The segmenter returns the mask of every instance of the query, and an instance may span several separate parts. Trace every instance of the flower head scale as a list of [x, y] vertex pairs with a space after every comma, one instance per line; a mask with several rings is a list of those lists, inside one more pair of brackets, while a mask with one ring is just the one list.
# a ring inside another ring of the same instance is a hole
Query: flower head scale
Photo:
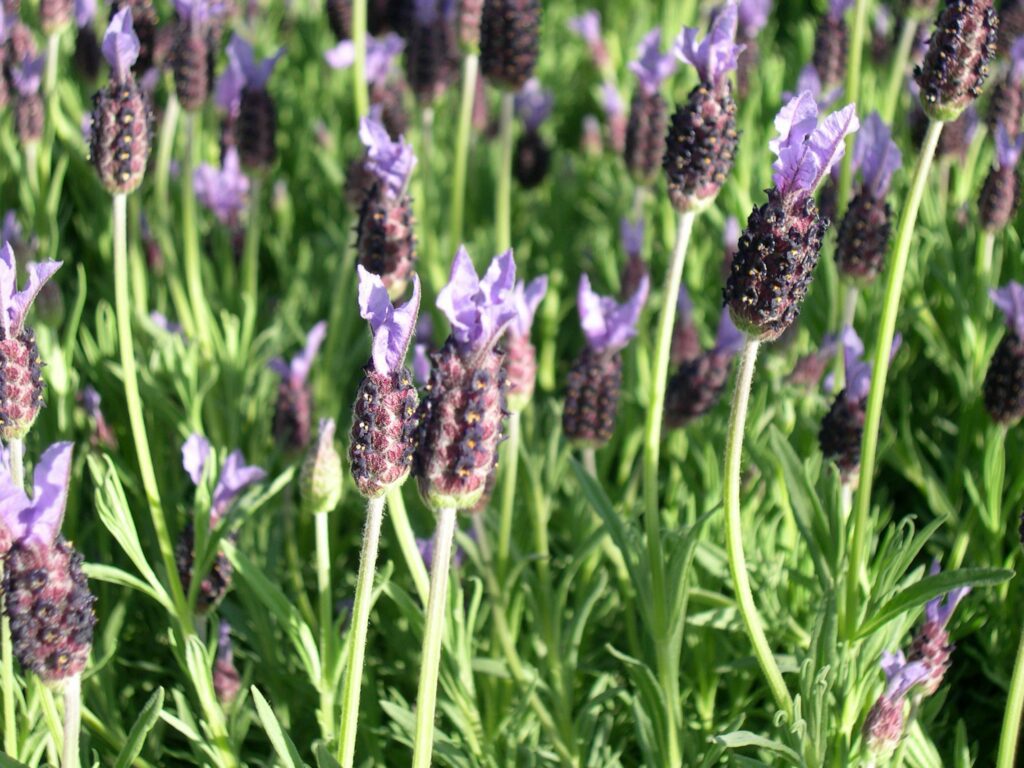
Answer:
[[551, 91], [542, 87], [538, 79], [534, 77], [527, 81], [523, 88], [514, 96], [514, 104], [516, 113], [523, 122], [527, 131], [535, 132], [543, 122], [551, 114], [554, 98]]
[[812, 94], [805, 90], [784, 106], [775, 118], [775, 126], [780, 136], [769, 142], [769, 148], [779, 157], [772, 166], [774, 183], [783, 197], [798, 193], [810, 195], [836, 162], [841, 159], [845, 150], [844, 138], [859, 128], [855, 105], [851, 104], [827, 116], [822, 123], [818, 124], [818, 107]]
[[223, 225], [232, 226], [238, 224], [239, 217], [246, 205], [250, 184], [248, 177], [242, 172], [237, 149], [232, 146], [225, 151], [222, 168], [203, 163], [194, 171], [193, 182], [196, 196], [200, 203], [210, 210]]
[[45, 53], [35, 56], [29, 56], [24, 59], [19, 66], [12, 67], [10, 74], [11, 82], [21, 96], [29, 96], [39, 93], [46, 59]]
[[5, 554], [11, 543], [26, 540], [49, 546], [58, 536], [66, 508], [70, 479], [73, 442], [60, 442], [52, 445], [43, 453], [36, 465], [33, 477], [33, 494], [30, 500], [24, 490], [14, 482], [5, 455], [0, 454], [0, 543], [0, 555]]
[[772, 7], [772, 0], [740, 0], [737, 4], [738, 20], [738, 30], [742, 37], [751, 40], [757, 36], [767, 23]]
[[140, 47], [139, 39], [134, 31], [131, 11], [130, 7], [126, 6], [114, 15], [109, 24], [103, 39], [101, 48], [104, 56], [111, 68], [111, 73], [114, 80], [121, 83], [127, 82], [131, 77], [131, 68], [139, 57]]
[[481, 280], [464, 246], [460, 246], [453, 261], [449, 282], [437, 296], [436, 305], [450, 322], [452, 335], [463, 358], [475, 357], [491, 349], [517, 314], [514, 292], [515, 280], [515, 265], [511, 249], [495, 257]]
[[[241, 493], [251, 485], [260, 481], [267, 475], [263, 468], [247, 465], [243, 453], [239, 450], [235, 450], [228, 455], [222, 466], [214, 488], [210, 516], [211, 525], [215, 525]], [[182, 446], [182, 464], [191, 479], [196, 486], [201, 482], [211, 451], [209, 440], [194, 432]]]
[[27, 265], [28, 279], [23, 290], [17, 291], [17, 266], [13, 249], [6, 241], [0, 250], [0, 337], [9, 339], [19, 337], [24, 327], [24, 321], [30, 307], [44, 284], [63, 264], [59, 261], [50, 261]]
[[584, 273], [580, 279], [577, 298], [578, 310], [581, 324], [588, 347], [596, 353], [611, 355], [624, 348], [637, 332], [637, 321], [646, 301], [649, 289], [649, 279], [645, 274], [633, 296], [621, 304], [611, 297], [601, 296], [593, 291], [588, 276]]
[[413, 275], [413, 294], [409, 301], [398, 307], [394, 307], [379, 276], [367, 271], [361, 264], [357, 268], [359, 278], [358, 299], [361, 317], [369, 321], [372, 334], [372, 360], [374, 369], [381, 374], [390, 374], [402, 368], [415, 328], [420, 305], [420, 285], [418, 275]]
[[360, 123], [359, 137], [367, 150], [365, 166], [379, 181], [392, 199], [399, 199], [405, 191], [411, 173], [417, 162], [411, 146], [401, 136], [398, 141], [392, 141], [385, 127], [379, 122], [370, 118], [363, 118]]
[[902, 157], [898, 146], [892, 138], [891, 129], [886, 125], [877, 112], [873, 112], [865, 119], [854, 145], [852, 163], [855, 168], [861, 171], [864, 187], [875, 200], [883, 200], [888, 193], [893, 175], [900, 166]]
[[1020, 339], [1024, 339], [1024, 285], [1015, 281], [1011, 281], [1000, 289], [990, 289], [989, 294], [991, 300], [1003, 314], [1007, 325]]
[[1001, 124], [996, 127], [995, 139], [997, 163], [1001, 168], [1014, 168], [1018, 163], [1024, 144], [1024, 134], [1013, 136], [1008, 132], [1005, 125]]
[[[396, 58], [404, 49], [406, 44], [404, 39], [395, 33], [388, 33], [378, 37], [368, 36], [366, 46], [366, 68], [365, 77], [370, 85], [386, 83], [391, 74]], [[328, 65], [335, 69], [346, 69], [353, 65], [355, 54], [354, 43], [350, 40], [343, 40], [323, 55]]]
[[698, 45], [697, 40], [698, 30], [694, 28], [684, 28], [678, 37], [673, 47], [673, 53], [679, 60], [690, 64], [696, 68], [702, 81], [716, 86], [724, 80], [728, 72], [736, 68], [738, 56], [746, 46], [735, 44], [738, 14], [737, 7], [734, 2], [729, 2], [715, 17], [708, 34]]
[[676, 65], [675, 57], [671, 54], [661, 54], [660, 49], [661, 30], [656, 27], [649, 32], [637, 46], [637, 58], [629, 63], [629, 68], [636, 76], [642, 90], [649, 95], [657, 93], [663, 81], [675, 71]]
[[513, 299], [516, 315], [509, 325], [508, 330], [509, 335], [528, 339], [536, 311], [547, 292], [548, 286], [548, 278], [545, 274], [529, 282], [521, 281], [516, 283], [513, 293]]
[[327, 334], [327, 321], [319, 321], [308, 332], [304, 349], [288, 362], [279, 357], [273, 358], [268, 365], [270, 369], [294, 385], [301, 386], [307, 381], [313, 362]]
[[644, 222], [643, 218], [639, 218], [631, 222], [628, 218], [624, 217], [620, 221], [620, 238], [624, 251], [631, 256], [637, 256], [643, 251], [644, 235]]

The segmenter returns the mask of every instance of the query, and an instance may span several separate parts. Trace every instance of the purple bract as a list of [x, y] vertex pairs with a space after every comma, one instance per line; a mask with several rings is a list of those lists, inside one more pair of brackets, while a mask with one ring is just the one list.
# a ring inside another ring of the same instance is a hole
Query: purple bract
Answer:
[[772, 166], [774, 183], [783, 196], [800, 193], [810, 195], [836, 162], [841, 159], [845, 150], [844, 138], [858, 129], [859, 125], [855, 110], [855, 105], [851, 104], [827, 116], [822, 123], [818, 125], [818, 106], [810, 91], [804, 91], [785, 105], [774, 119], [779, 136], [769, 142], [769, 148], [779, 157]]
[[131, 69], [138, 58], [140, 51], [140, 42], [134, 31], [130, 6], [126, 6], [113, 16], [107, 28], [102, 43], [102, 52], [111, 68], [111, 73], [114, 80], [121, 83], [129, 81], [131, 75]]
[[853, 169], [859, 169], [862, 175], [864, 188], [875, 200], [883, 200], [889, 191], [892, 177], [901, 164], [902, 157], [898, 146], [892, 138], [891, 129], [883, 121], [877, 112], [873, 112], [865, 119], [854, 145], [852, 163]]
[[29, 275], [27, 283], [21, 291], [17, 291], [17, 266], [14, 253], [9, 243], [5, 242], [0, 251], [0, 327], [7, 339], [18, 337], [21, 333], [28, 310], [46, 281], [61, 267], [62, 262], [56, 261], [28, 264], [27, 269]]
[[660, 49], [660, 41], [661, 35], [660, 28], [654, 28], [643, 39], [637, 47], [637, 59], [630, 62], [629, 68], [637, 77], [642, 90], [649, 95], [653, 95], [659, 90], [661, 83], [675, 71], [676, 65], [675, 57], [671, 54], [661, 54]]
[[996, 307], [1003, 313], [1007, 326], [1013, 330], [1020, 339], [1024, 339], [1024, 285], [1015, 281], [1011, 282], [999, 289], [991, 289], [989, 295]]
[[361, 316], [369, 322], [372, 334], [372, 360], [374, 369], [380, 374], [391, 374], [402, 367], [415, 329], [420, 305], [420, 283], [417, 275], [413, 275], [413, 294], [409, 301], [398, 307], [393, 306], [387, 291], [378, 275], [368, 272], [362, 265], [358, 265], [358, 300]]
[[643, 276], [635, 293], [623, 303], [619, 303], [610, 297], [599, 295], [592, 290], [589, 278], [585, 273], [580, 279], [577, 298], [578, 310], [582, 327], [588, 346], [596, 353], [612, 354], [624, 348], [637, 332], [636, 326], [641, 311], [646, 301], [649, 289], [649, 279], [647, 275]]
[[464, 246], [460, 246], [452, 265], [449, 282], [437, 296], [436, 305], [448, 319], [461, 355], [465, 358], [476, 357], [491, 349], [517, 314], [514, 292], [515, 280], [515, 265], [511, 249], [495, 257], [481, 280]]
[[327, 321], [319, 321], [308, 332], [304, 349], [288, 362], [279, 357], [275, 357], [268, 363], [268, 367], [295, 386], [299, 387], [307, 381], [313, 362], [326, 336], [327, 330]]
[[745, 46], [735, 44], [737, 25], [737, 6], [730, 2], [715, 17], [708, 34], [699, 44], [697, 40], [698, 30], [694, 28], [684, 28], [678, 37], [673, 48], [673, 53], [679, 60], [696, 67], [702, 82], [718, 86], [732, 69], [736, 69], [738, 56]]
[[60, 530], [66, 506], [70, 480], [73, 446], [72, 442], [61, 442], [50, 446], [37, 461], [33, 476], [33, 492], [31, 500], [22, 488], [17, 485], [11, 476], [6, 455], [0, 451], [0, 527], [5, 528], [0, 534], [0, 541], [10, 542], [29, 540], [48, 546], [53, 542]]

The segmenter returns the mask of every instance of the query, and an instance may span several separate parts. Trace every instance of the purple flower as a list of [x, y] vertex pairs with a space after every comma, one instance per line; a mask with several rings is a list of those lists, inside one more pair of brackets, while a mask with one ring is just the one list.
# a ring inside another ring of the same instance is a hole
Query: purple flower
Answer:
[[577, 303], [581, 324], [587, 343], [591, 350], [598, 353], [613, 354], [624, 348], [637, 332], [636, 326], [641, 311], [646, 301], [649, 289], [649, 279], [647, 275], [643, 276], [634, 295], [621, 304], [610, 297], [602, 296], [593, 292], [588, 275], [582, 274], [578, 288]]
[[[850, 326], [845, 326], [839, 336], [839, 341], [842, 345], [844, 351], [845, 395], [847, 399], [858, 403], [865, 399], [870, 393], [872, 374], [872, 364], [862, 358], [864, 351], [864, 346], [854, 329]], [[902, 337], [898, 332], [893, 339], [890, 355], [890, 360], [897, 353], [902, 341]], [[826, 379], [826, 388], [830, 385]]]
[[[382, 84], [389, 78], [396, 58], [405, 48], [405, 40], [395, 33], [388, 33], [380, 37], [367, 36], [365, 75], [368, 84]], [[355, 53], [354, 44], [351, 40], [343, 40], [324, 54], [327, 64], [335, 69], [346, 69], [353, 65]]]
[[568, 29], [581, 37], [588, 46], [592, 48], [603, 43], [601, 33], [601, 16], [599, 11], [594, 9], [585, 10], [581, 15], [569, 19], [567, 23]]
[[1020, 339], [1024, 339], [1024, 285], [1015, 281], [1012, 281], [1000, 289], [990, 289], [989, 294], [992, 301], [1003, 314], [1007, 325]]
[[644, 222], [642, 217], [632, 222], [628, 218], [624, 217], [620, 220], [620, 238], [623, 248], [627, 255], [634, 257], [639, 256], [643, 249], [644, 237]]
[[0, 452], [0, 529], [0, 540], [8, 545], [14, 541], [30, 540], [48, 546], [52, 544], [60, 530], [66, 507], [70, 479], [73, 444], [69, 442], [61, 442], [52, 445], [43, 453], [36, 465], [33, 477], [33, 492], [31, 500], [22, 488], [12, 478], [6, 455]]
[[414, 379], [419, 385], [424, 386], [429, 382], [430, 374], [432, 366], [430, 359], [430, 348], [427, 344], [421, 343], [414, 344], [412, 363], [412, 370]]
[[679, 60], [692, 65], [697, 69], [702, 82], [717, 85], [723, 81], [729, 71], [736, 68], [738, 55], [746, 46], [735, 44], [737, 24], [737, 6], [731, 1], [715, 16], [708, 34], [698, 46], [697, 40], [698, 30], [694, 28], [683, 28], [673, 47], [673, 53]]
[[163, 313], [154, 310], [150, 313], [149, 318], [154, 325], [161, 330], [167, 333], [178, 335], [185, 335], [181, 325], [170, 320]]
[[237, 115], [240, 104], [242, 91], [246, 88], [254, 90], [264, 89], [269, 78], [277, 62], [284, 52], [284, 48], [279, 48], [273, 56], [257, 61], [251, 46], [246, 40], [234, 34], [227, 46], [228, 65], [218, 80], [216, 86], [216, 103], [230, 114]]
[[241, 211], [245, 208], [249, 190], [249, 178], [241, 171], [238, 153], [236, 147], [229, 147], [224, 156], [223, 167], [219, 169], [209, 164], [202, 164], [194, 171], [193, 184], [196, 196], [200, 203], [210, 210], [223, 225], [232, 226], [237, 225]]
[[475, 357], [490, 349], [517, 315], [514, 293], [515, 279], [515, 265], [511, 248], [495, 257], [481, 280], [464, 246], [460, 246], [452, 265], [449, 282], [437, 296], [436, 305], [449, 320], [454, 338], [463, 357]]
[[183, 22], [197, 29], [202, 29], [224, 13], [224, 7], [222, 3], [211, 0], [174, 0], [174, 6], [178, 16]]
[[0, 242], [10, 243], [13, 249], [17, 249], [23, 242], [23, 229], [17, 217], [17, 213], [14, 209], [10, 209], [4, 215], [2, 225], [2, 231], [0, 231]]
[[20, 65], [11, 69], [11, 81], [15, 88], [21, 96], [30, 96], [39, 92], [45, 65], [45, 54], [41, 54], [35, 57], [28, 57], [23, 60]]
[[648, 33], [637, 47], [637, 59], [630, 62], [629, 68], [637, 77], [641, 88], [647, 95], [653, 95], [659, 90], [661, 83], [675, 71], [676, 61], [673, 54], [660, 54], [660, 28], [656, 27]]
[[92, 24], [96, 14], [96, 0], [75, 0], [74, 9], [77, 28], [83, 28]]
[[308, 332], [304, 349], [288, 362], [277, 356], [269, 362], [268, 367], [296, 388], [303, 386], [307, 380], [314, 360], [326, 336], [327, 330], [327, 321], [319, 321]]
[[390, 374], [402, 368], [415, 327], [420, 305], [420, 285], [418, 275], [413, 275], [413, 293], [411, 299], [399, 307], [394, 307], [379, 276], [366, 270], [361, 264], [357, 268], [359, 278], [358, 299], [361, 317], [369, 321], [372, 334], [372, 360], [374, 369], [380, 374]]
[[1015, 39], [1010, 48], [1011, 72], [1011, 80], [1019, 85], [1024, 79], [1024, 36], [1020, 36]]
[[844, 138], [858, 129], [859, 124], [853, 103], [830, 115], [818, 126], [818, 106], [810, 91], [804, 91], [784, 106], [775, 118], [775, 126], [780, 136], [769, 142], [769, 148], [779, 156], [773, 166], [773, 180], [779, 192], [784, 196], [800, 193], [810, 195], [835, 163], [841, 159], [845, 150]]
[[[258, 467], [246, 465], [244, 456], [240, 450], [235, 450], [228, 455], [221, 468], [214, 490], [210, 514], [211, 527], [219, 520], [243, 491], [266, 476], [266, 472]], [[202, 480], [205, 468], [211, 452], [210, 442], [198, 434], [192, 434], [185, 442], [182, 449], [182, 460], [183, 466], [194, 484], [198, 486]]]
[[691, 298], [685, 285], [681, 284], [679, 290], [676, 303], [677, 319], [677, 323], [681, 326], [689, 324], [692, 319], [693, 304]]
[[513, 293], [513, 301], [516, 314], [508, 327], [508, 333], [512, 336], [523, 338], [529, 336], [535, 314], [548, 289], [548, 277], [544, 275], [536, 278], [528, 283], [521, 281], [516, 283]]
[[772, 0], [739, 0], [737, 7], [738, 13], [738, 27], [743, 37], [749, 40], [755, 38], [767, 23], [772, 7]]
[[515, 96], [514, 101], [516, 114], [520, 117], [528, 131], [536, 131], [543, 122], [551, 114], [553, 103], [553, 95], [550, 90], [542, 88], [538, 79], [534, 77], [527, 81], [522, 88]]
[[411, 173], [417, 162], [411, 145], [405, 142], [404, 137], [399, 137], [398, 141], [392, 141], [383, 124], [370, 118], [363, 118], [360, 123], [359, 137], [367, 150], [365, 168], [379, 180], [390, 197], [397, 199], [404, 194]]
[[891, 129], [883, 121], [877, 112], [873, 112], [865, 119], [854, 145], [852, 163], [854, 170], [859, 169], [862, 175], [864, 189], [876, 200], [883, 200], [889, 191], [893, 173], [900, 167], [902, 158], [897, 144], [893, 141]]
[[817, 70], [812, 63], [808, 63], [801, 69], [797, 79], [795, 91], [785, 91], [782, 95], [783, 102], [789, 102], [798, 94], [808, 90], [819, 103], [822, 109], [828, 109], [836, 102], [842, 91], [841, 86], [835, 88], [827, 94], [823, 94], [823, 86]]
[[896, 652], [883, 652], [880, 663], [886, 678], [886, 685], [884, 696], [891, 700], [900, 699], [906, 696], [913, 686], [922, 680], [927, 672], [926, 666], [920, 662], [914, 662], [908, 663], [902, 651], [897, 650]]
[[20, 336], [27, 313], [37, 295], [45, 283], [63, 265], [59, 260], [28, 264], [27, 269], [29, 277], [25, 286], [21, 291], [17, 291], [17, 266], [13, 250], [6, 241], [0, 251], [0, 328], [8, 339]]
[[996, 153], [998, 166], [1004, 168], [1012, 168], [1017, 165], [1021, 152], [1024, 147], [1024, 134], [1013, 137], [1009, 134], [1004, 124], [1000, 122], [996, 129], [995, 136]]
[[601, 87], [602, 97], [602, 108], [607, 118], [612, 118], [623, 114], [624, 110], [623, 101], [616, 85], [610, 81], [604, 81]]
[[[945, 628], [959, 603], [972, 589], [968, 586], [963, 586], [954, 589], [944, 595], [934, 598], [926, 603], [925, 610], [925, 622], [940, 628]], [[929, 575], [937, 575], [942, 570], [937, 559], [932, 562], [929, 571]]]
[[93, 418], [98, 418], [102, 417], [102, 413], [100, 409], [101, 401], [101, 397], [97, 390], [91, 385], [86, 385], [81, 391], [82, 404], [88, 415]]
[[854, 0], [830, 0], [828, 15], [832, 20], [839, 20], [853, 4]]
[[131, 76], [131, 69], [139, 56], [140, 48], [139, 40], [134, 31], [130, 6], [126, 6], [111, 18], [102, 42], [102, 52], [111, 68], [111, 72], [115, 81], [122, 83], [128, 81]]
[[727, 305], [721, 313], [716, 333], [715, 344], [712, 352], [733, 356], [742, 350], [747, 337], [737, 329], [732, 319]]

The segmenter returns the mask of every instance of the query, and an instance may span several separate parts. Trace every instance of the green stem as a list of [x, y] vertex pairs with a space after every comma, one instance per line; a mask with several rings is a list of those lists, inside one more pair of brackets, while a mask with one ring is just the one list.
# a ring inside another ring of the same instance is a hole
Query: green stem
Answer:
[[499, 534], [496, 567], [499, 574], [504, 575], [509, 562], [513, 523], [513, 509], [515, 500], [521, 429], [521, 413], [517, 411], [511, 414], [508, 424], [508, 440], [503, 448], [504, 466], [502, 481]]
[[991, 275], [995, 240], [995, 233], [984, 229], [978, 238], [976, 248], [976, 273], [979, 278], [985, 278]]
[[81, 674], [76, 674], [67, 679], [64, 684], [63, 744], [61, 768], [79, 768], [80, 764], [79, 745], [79, 739], [81, 723]]
[[444, 507], [437, 511], [437, 522], [430, 576], [430, 586], [426, 611], [417, 701], [412, 764], [412, 768], [428, 768], [431, 763], [433, 744], [438, 679], [448, 593], [448, 580], [457, 512], [452, 507]]
[[[850, 37], [844, 94], [845, 101], [849, 103], [858, 103], [860, 84], [863, 52], [869, 0], [856, 0]], [[852, 161], [854, 136], [852, 134], [846, 138], [846, 151], [842, 160], [836, 210], [838, 219], [845, 212], [851, 191], [853, 174]]]
[[[846, 286], [839, 324], [837, 331], [840, 335], [846, 327], [854, 327], [859, 290], [855, 284], [851, 283]], [[845, 349], [840, 342], [832, 364], [832, 371], [834, 379], [835, 392], [841, 391], [845, 384]]]
[[1024, 710], [1024, 633], [1022, 633], [1018, 648], [1002, 725], [996, 768], [1013, 768], [1016, 764], [1016, 754], [1019, 737], [1021, 717]]
[[885, 95], [881, 117], [885, 123], [891, 125], [899, 100], [900, 93], [904, 87], [904, 77], [917, 33], [919, 21], [908, 17], [904, 21], [894, 56]]
[[369, 98], [368, 85], [365, 74], [366, 70], [366, 55], [368, 4], [368, 0], [353, 0], [352, 5], [352, 40], [354, 49], [353, 76], [353, 89], [357, 123], [369, 113]]
[[496, 217], [497, 252], [503, 252], [511, 247], [511, 189], [513, 142], [514, 95], [510, 92], [503, 92], [501, 100], [500, 131], [500, 162], [497, 182]]
[[861, 475], [856, 499], [847, 583], [847, 610], [844, 633], [847, 638], [852, 637], [859, 619], [858, 605], [860, 597], [858, 583], [865, 560], [872, 487], [884, 393], [889, 369], [890, 353], [914, 228], [932, 160], [944, 123], [932, 120], [929, 125], [916, 165], [909, 196], [903, 207], [895, 241], [895, 246], [888, 268], [888, 277], [874, 354], [871, 390], [868, 400], [862, 442]]
[[259, 302], [259, 265], [261, 201], [262, 181], [260, 175], [254, 175], [251, 183], [242, 264], [242, 291], [243, 301], [242, 350], [248, 350], [253, 338]]
[[454, 249], [463, 242], [463, 235], [467, 166], [472, 122], [472, 116], [478, 72], [479, 55], [475, 53], [466, 53], [463, 63], [462, 86], [453, 173], [450, 228], [450, 248]]
[[186, 114], [186, 146], [182, 174], [180, 179], [182, 228], [185, 276], [192, 316], [196, 329], [197, 339], [204, 353], [211, 350], [210, 334], [210, 312], [206, 299], [203, 280], [195, 192], [192, 182], [196, 153], [200, 144], [200, 134], [201, 126], [196, 115]]
[[408, 517], [400, 487], [391, 489], [387, 495], [387, 502], [391, 520], [399, 546], [410, 572], [418, 595], [423, 605], [427, 605], [429, 590], [429, 577], [421, 555], [417, 546], [415, 536]]
[[329, 512], [318, 512], [314, 516], [317, 573], [320, 646], [320, 656], [321, 678], [319, 682], [321, 730], [324, 740], [330, 742], [334, 737], [335, 699], [334, 683], [328, 661], [332, 657], [332, 650], [334, 642], [334, 627], [331, 582]]
[[[8, 616], [5, 610], [2, 620], [2, 644], [0, 644], [0, 683], [3, 689], [4, 753], [15, 759], [18, 753], [15, 682], [13, 670], [13, 649]], [[24, 447], [22, 439], [14, 439], [7, 444], [12, 482], [19, 488], [24, 488], [24, 478], [23, 459]], [[2, 572], [2, 563], [0, 563], [0, 572]]]
[[363, 537], [363, 541], [352, 616], [349, 656], [342, 702], [342, 717], [339, 735], [339, 760], [344, 768], [353, 768], [354, 756], [365, 648], [375, 571], [385, 499], [381, 497], [369, 499]]
[[788, 722], [793, 723], [793, 702], [767, 640], [759, 614], [754, 601], [748, 577], [742, 539], [740, 481], [744, 433], [751, 385], [760, 341], [748, 337], [742, 352], [733, 395], [727, 438], [724, 471], [725, 493], [724, 499], [725, 529], [727, 552], [737, 603], [756, 657], [778, 707], [785, 713]]
[[166, 226], [170, 219], [169, 204], [170, 206], [169, 187], [170, 166], [174, 149], [177, 126], [181, 112], [180, 104], [173, 89], [171, 89], [165, 108], [158, 141], [156, 165], [154, 171], [157, 206], [162, 224]]

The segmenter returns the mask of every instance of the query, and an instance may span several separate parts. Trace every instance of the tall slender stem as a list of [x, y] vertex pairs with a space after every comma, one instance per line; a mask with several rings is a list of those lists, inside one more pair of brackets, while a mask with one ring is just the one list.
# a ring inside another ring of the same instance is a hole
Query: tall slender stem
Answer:
[[892, 65], [883, 103], [881, 117], [886, 124], [891, 124], [896, 111], [901, 91], [904, 86], [904, 78], [918, 29], [918, 20], [911, 18], [906, 18], [903, 23], [900, 35], [893, 58]]
[[332, 671], [329, 667], [328, 660], [333, 658], [332, 649], [335, 641], [332, 599], [329, 518], [329, 512], [317, 512], [314, 516], [318, 596], [318, 613], [321, 669], [320, 692], [320, 714], [322, 735], [325, 741], [331, 741], [334, 737], [335, 713], [335, 692]]
[[154, 171], [157, 206], [164, 225], [170, 221], [169, 207], [170, 203], [169, 188], [170, 166], [174, 148], [178, 122], [181, 114], [181, 107], [173, 88], [168, 96], [160, 129], [157, 147], [157, 156]]
[[369, 114], [369, 99], [368, 84], [366, 78], [366, 56], [367, 36], [368, 0], [353, 0], [352, 5], [352, 39], [354, 51], [353, 69], [352, 67], [354, 100], [356, 111], [356, 123]]
[[463, 240], [466, 181], [470, 138], [472, 123], [472, 116], [478, 72], [479, 57], [477, 53], [467, 53], [464, 58], [463, 65], [461, 98], [458, 120], [455, 157], [453, 170], [450, 229], [450, 248], [455, 249]]
[[515, 411], [509, 418], [508, 439], [503, 449], [504, 456], [500, 510], [498, 548], [496, 562], [496, 568], [499, 575], [505, 575], [510, 556], [513, 521], [513, 510], [515, 498], [518, 469], [521, 426], [521, 412]]
[[[846, 102], [858, 102], [861, 74], [863, 52], [869, 0], [855, 0], [854, 11], [849, 44], [844, 97]], [[845, 213], [852, 185], [852, 152], [854, 135], [846, 137], [846, 151], [842, 160], [836, 206], [837, 218]]]
[[725, 530], [728, 559], [738, 606], [756, 657], [778, 707], [784, 712], [790, 723], [793, 717], [793, 701], [768, 643], [749, 583], [742, 539], [740, 484], [743, 440], [751, 385], [760, 341], [748, 338], [743, 349], [734, 388], [727, 438], [724, 471], [725, 494], [724, 498]]
[[501, 102], [500, 125], [500, 162], [497, 181], [496, 214], [497, 251], [502, 252], [511, 247], [511, 189], [513, 142], [514, 97], [511, 92], [503, 92]]
[[242, 293], [244, 303], [242, 333], [242, 350], [248, 349], [254, 335], [257, 312], [259, 305], [259, 266], [260, 232], [262, 205], [261, 201], [262, 179], [257, 173], [251, 183], [242, 264]]
[[415, 535], [408, 517], [400, 487], [391, 489], [387, 495], [387, 502], [391, 520], [399, 546], [411, 574], [418, 595], [423, 605], [428, 602], [429, 586], [429, 577], [415, 539]]
[[944, 123], [932, 120], [929, 125], [917, 162], [908, 199], [903, 207], [892, 256], [888, 268], [888, 277], [874, 354], [871, 389], [867, 404], [862, 443], [861, 475], [856, 499], [847, 583], [847, 614], [843, 629], [846, 637], [851, 637], [859, 619], [859, 578], [866, 554], [864, 550], [868, 532], [871, 497], [882, 408], [889, 367], [891, 348], [913, 233], [929, 170]]
[[[0, 665], [0, 683], [3, 689], [4, 753], [15, 759], [18, 753], [15, 683], [13, 669], [13, 649], [8, 616], [4, 611], [2, 619], [2, 641]], [[8, 450], [11, 478], [17, 487], [24, 488], [23, 454], [24, 450], [23, 440], [15, 439], [8, 442]], [[0, 573], [2, 573], [2, 563], [0, 563]]]
[[210, 352], [210, 313], [205, 294], [203, 280], [195, 195], [192, 179], [197, 151], [200, 144], [201, 125], [196, 114], [186, 114], [186, 139], [185, 160], [180, 181], [181, 187], [181, 206], [185, 277], [191, 310], [200, 347], [206, 352]]
[[63, 744], [61, 768], [80, 768], [79, 742], [81, 719], [81, 674], [76, 674], [67, 679], [64, 684]]
[[993, 257], [995, 240], [995, 233], [985, 230], [979, 234], [976, 248], [977, 252], [976, 257], [976, 273], [979, 278], [985, 278], [990, 276], [992, 272]]
[[363, 536], [363, 542], [352, 617], [349, 656], [342, 702], [342, 717], [339, 735], [339, 759], [344, 768], [351, 768], [354, 763], [355, 743], [365, 648], [375, 571], [385, 500], [383, 496], [369, 500]]
[[1013, 768], [1016, 764], [1016, 756], [1020, 730], [1022, 711], [1024, 711], [1024, 633], [1022, 633], [1018, 648], [1002, 725], [996, 768]]
[[448, 580], [457, 512], [454, 508], [445, 507], [437, 511], [437, 522], [430, 576], [430, 589], [426, 612], [417, 703], [412, 768], [427, 768], [431, 765], [438, 679], [448, 592]]
[[[846, 286], [839, 324], [837, 332], [841, 333], [847, 327], [854, 327], [859, 290], [855, 284], [851, 283]], [[834, 379], [834, 391], [841, 391], [845, 384], [845, 348], [839, 342], [832, 364], [832, 371]]]

